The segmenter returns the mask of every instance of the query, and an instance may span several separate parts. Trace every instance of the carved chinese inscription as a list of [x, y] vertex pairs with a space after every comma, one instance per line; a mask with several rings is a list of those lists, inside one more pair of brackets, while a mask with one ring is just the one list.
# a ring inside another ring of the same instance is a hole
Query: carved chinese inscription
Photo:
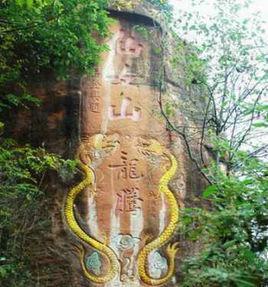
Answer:
[[144, 79], [145, 75], [144, 70], [144, 64], [143, 57], [146, 50], [144, 44], [139, 38], [137, 33], [135, 32], [133, 28], [129, 27], [128, 29], [122, 28], [117, 34], [115, 45], [115, 55], [113, 60], [114, 66], [114, 74], [107, 77], [112, 79], [112, 84], [121, 85], [133, 85], [138, 84], [139, 80]]
[[[128, 234], [132, 237], [142, 238], [143, 245], [128, 254], [130, 262], [138, 261], [138, 271], [133, 268], [130, 273], [124, 271], [121, 275], [125, 275], [124, 280], [137, 280], [141, 278], [148, 285], [160, 285], [168, 280], [172, 274], [174, 258], [177, 250], [176, 244], [167, 246], [166, 251], [170, 264], [166, 273], [161, 278], [152, 278], [147, 262], [152, 257], [148, 256], [169, 241], [176, 227], [178, 216], [178, 208], [175, 197], [169, 189], [168, 184], [177, 169], [177, 161], [171, 153], [156, 140], [150, 140], [144, 141], [139, 138], [118, 136], [118, 140], [111, 140], [116, 137], [96, 135], [89, 139], [87, 144], [81, 145], [79, 157], [81, 161], [81, 168], [85, 174], [85, 179], [79, 184], [69, 191], [65, 213], [70, 227], [77, 236], [102, 254], [110, 259], [109, 265], [103, 270], [108, 270], [106, 276], [95, 255], [86, 262], [90, 270], [84, 269], [85, 275], [92, 281], [97, 283], [103, 280], [111, 281], [119, 271], [118, 262], [126, 262], [125, 258], [119, 257], [123, 255], [121, 251], [106, 242], [96, 240], [82, 230], [77, 223], [74, 213], [73, 205], [76, 196], [86, 188], [94, 189], [98, 192], [99, 184], [111, 179], [112, 187], [106, 186], [109, 190], [109, 196], [102, 193], [95, 197], [97, 213], [107, 214], [110, 221], [102, 218], [97, 224], [97, 228], [101, 227], [112, 238], [121, 234]], [[155, 210], [150, 210], [149, 198], [151, 193], [148, 187], [149, 179], [144, 171], [152, 169], [152, 164], [146, 159], [152, 155], [161, 158], [162, 164], [169, 166], [162, 171], [153, 168], [152, 176], [158, 178], [157, 194], [161, 195], [156, 198], [156, 202], [160, 200], [162, 196], [166, 196], [166, 201], [170, 208], [169, 224], [162, 223], [160, 234], [155, 233], [154, 226], [150, 226], [149, 218]], [[103, 173], [101, 178], [97, 178], [95, 168], [87, 166], [87, 162], [93, 163], [97, 160], [104, 163], [101, 167]], [[143, 230], [153, 230], [150, 234], [151, 242], [147, 244], [143, 234]], [[78, 246], [83, 266], [85, 267], [83, 246]], [[98, 160], [97, 154], [102, 154]], [[105, 211], [100, 208], [106, 206]], [[115, 285], [106, 285], [110, 287]]]
[[99, 90], [96, 89], [91, 91], [91, 95], [89, 99], [88, 107], [89, 111], [93, 112], [94, 113], [100, 113], [100, 94]]
[[140, 179], [144, 176], [141, 172], [137, 171], [137, 165], [139, 161], [137, 158], [134, 158], [128, 159], [128, 153], [124, 151], [121, 151], [121, 158], [120, 156], [121, 162], [118, 164], [111, 164], [110, 163], [109, 168], [113, 169], [117, 171], [117, 178], [120, 179]]
[[127, 109], [131, 102], [131, 99], [127, 97], [126, 97], [122, 100], [121, 104], [120, 113], [116, 113], [116, 106], [112, 105], [109, 107], [108, 112], [108, 118], [113, 121], [113, 120], [124, 119], [130, 119], [134, 121], [139, 121], [141, 117], [141, 109], [138, 107], [134, 107], [132, 113], [127, 113]]
[[126, 55], [136, 58], [140, 56], [142, 51], [143, 51], [143, 44], [134, 36], [132, 31], [127, 30], [123, 28], [121, 30], [120, 28], [119, 38], [117, 39], [116, 48], [116, 52], [121, 55]]
[[142, 206], [141, 204], [143, 200], [140, 196], [140, 191], [138, 187], [132, 187], [130, 188], [125, 188], [119, 192], [117, 194], [117, 198], [116, 211], [125, 212], [131, 212], [135, 213], [136, 212], [142, 208]]
[[[165, 127], [158, 118], [153, 120], [154, 101], [153, 88], [144, 80], [148, 78], [150, 70], [149, 44], [145, 41], [135, 32], [132, 24], [128, 24], [127, 27], [117, 26], [114, 35], [109, 41], [110, 49], [104, 57], [104, 62], [94, 79], [87, 83], [83, 99], [82, 130], [83, 138], [78, 150], [78, 159], [84, 177], [81, 182], [69, 191], [66, 201], [65, 211], [66, 221], [73, 234], [81, 241], [78, 251], [80, 261], [85, 277], [89, 280], [103, 287], [150, 286], [163, 285], [171, 278], [174, 268], [174, 260], [177, 249], [176, 245], [167, 245], [175, 232], [179, 214], [176, 199], [169, 187], [169, 183], [177, 169], [176, 159], [164, 145], [162, 135], [165, 131]], [[75, 217], [75, 198], [81, 196], [88, 196], [87, 207], [92, 216], [87, 216], [86, 223], [81, 212]], [[160, 253], [157, 251], [165, 246], [167, 248]], [[159, 141], [155, 139], [159, 136]], [[91, 193], [90, 197], [86, 193]], [[90, 251], [93, 247], [94, 252]]]
[[97, 72], [94, 78], [90, 81], [89, 90], [90, 96], [89, 94], [88, 110], [91, 112], [96, 113], [100, 113], [100, 99], [101, 89], [100, 74], [101, 73]]

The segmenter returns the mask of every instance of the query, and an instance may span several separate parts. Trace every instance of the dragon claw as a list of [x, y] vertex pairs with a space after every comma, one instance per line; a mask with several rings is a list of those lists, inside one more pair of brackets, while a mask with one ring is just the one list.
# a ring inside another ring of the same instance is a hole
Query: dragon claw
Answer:
[[180, 242], [175, 242], [172, 246], [173, 248], [178, 249], [179, 243]]
[[168, 254], [172, 255], [176, 256], [175, 255], [179, 249], [178, 247], [179, 243], [180, 242], [176, 242], [172, 244], [171, 243], [167, 246], [166, 251]]
[[97, 195], [97, 191], [94, 189], [90, 191], [92, 192], [91, 193], [94, 199]]

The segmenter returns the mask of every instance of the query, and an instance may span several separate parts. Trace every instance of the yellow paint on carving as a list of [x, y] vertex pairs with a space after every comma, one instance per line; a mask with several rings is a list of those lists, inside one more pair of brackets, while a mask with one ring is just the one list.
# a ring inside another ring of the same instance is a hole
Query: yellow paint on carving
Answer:
[[[79, 225], [76, 220], [74, 212], [74, 203], [77, 196], [86, 188], [91, 187], [95, 184], [94, 179], [94, 171], [87, 165], [81, 162], [79, 158], [82, 152], [87, 153], [83, 149], [83, 144], [78, 150], [77, 156], [79, 160], [79, 165], [85, 176], [83, 180], [77, 185], [70, 190], [67, 196], [64, 209], [65, 218], [68, 225], [72, 232], [80, 239], [91, 247], [95, 248], [105, 259], [109, 264], [109, 268], [108, 272], [104, 275], [97, 276], [93, 274], [88, 271], [85, 265], [85, 253], [84, 246], [80, 245], [75, 247], [79, 253], [79, 257], [84, 274], [87, 278], [89, 280], [96, 283], [105, 283], [111, 281], [119, 272], [119, 265], [117, 257], [113, 250], [106, 245], [89, 236]], [[93, 138], [93, 142], [94, 148], [101, 148], [101, 143], [102, 137], [98, 135]]]
[[94, 136], [94, 145], [96, 149], [101, 149], [102, 147], [103, 137], [105, 137], [101, 134], [98, 134]]
[[176, 229], [179, 217], [179, 208], [175, 197], [168, 187], [168, 184], [175, 173], [177, 169], [178, 165], [175, 157], [168, 151], [158, 142], [155, 140], [151, 140], [147, 150], [148, 151], [153, 153], [165, 155], [169, 158], [171, 164], [170, 168], [166, 171], [160, 180], [159, 185], [159, 191], [164, 194], [167, 199], [169, 205], [170, 213], [170, 219], [169, 223], [157, 239], [154, 240], [145, 246], [140, 252], [138, 256], [138, 269], [139, 275], [142, 281], [149, 285], [154, 286], [161, 285], [167, 282], [172, 276], [174, 271], [175, 265], [175, 257], [178, 250], [177, 245], [179, 243], [169, 244], [166, 249], [166, 252], [168, 259], [169, 264], [167, 273], [163, 277], [156, 279], [150, 277], [148, 270], [148, 256], [152, 251], [161, 247], [169, 241]]

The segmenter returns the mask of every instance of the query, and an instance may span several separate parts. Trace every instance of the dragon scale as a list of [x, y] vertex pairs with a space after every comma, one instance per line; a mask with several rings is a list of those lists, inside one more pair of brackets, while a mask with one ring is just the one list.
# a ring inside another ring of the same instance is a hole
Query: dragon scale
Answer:
[[76, 248], [79, 253], [79, 257], [80, 261], [84, 274], [88, 280], [97, 283], [105, 283], [111, 281], [119, 272], [119, 266], [117, 257], [111, 248], [104, 244], [89, 236], [79, 225], [76, 220], [74, 212], [74, 203], [76, 198], [84, 189], [93, 185], [94, 181], [94, 174], [93, 170], [79, 160], [79, 165], [85, 176], [84, 180], [70, 190], [67, 196], [65, 204], [64, 212], [67, 224], [73, 233], [82, 241], [95, 249], [99, 252], [104, 256], [105, 260], [109, 262], [109, 268], [108, 272], [104, 275], [100, 275], [98, 276], [94, 274], [89, 272], [86, 267], [84, 261], [85, 251], [83, 246], [76, 246]]
[[[179, 208], [175, 197], [168, 187], [168, 183], [174, 175], [177, 169], [178, 165], [176, 159], [173, 155], [168, 152], [162, 153], [169, 158], [171, 165], [169, 169], [165, 173], [160, 180], [159, 185], [159, 192], [165, 195], [170, 209], [170, 219], [169, 223], [159, 237], [146, 245], [140, 252], [138, 258], [138, 269], [139, 275], [143, 282], [149, 285], [155, 286], [164, 284], [170, 279], [173, 274], [175, 266], [175, 256], [178, 250], [177, 245], [179, 243], [169, 244], [166, 249], [166, 252], [168, 259], [169, 264], [167, 273], [163, 277], [156, 279], [150, 277], [148, 270], [148, 255], [153, 251], [161, 247], [168, 242], [168, 241], [172, 236], [176, 228], [179, 217]], [[158, 142], [152, 143], [159, 153], [163, 149]]]

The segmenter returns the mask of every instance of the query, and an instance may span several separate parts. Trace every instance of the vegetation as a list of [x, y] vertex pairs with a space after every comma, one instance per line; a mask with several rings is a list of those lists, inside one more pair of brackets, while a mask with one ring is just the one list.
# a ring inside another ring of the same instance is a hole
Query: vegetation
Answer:
[[168, 2], [168, 0], [148, 0], [144, 1], [140, 0], [110, 0], [109, 2], [111, 6], [112, 6], [119, 10], [125, 9], [129, 9], [134, 8], [138, 5], [140, 4], [144, 4], [146, 5], [148, 3], [152, 4], [159, 12], [159, 14], [165, 18], [167, 21], [167, 19], [171, 20], [172, 14], [172, 7]]
[[185, 260], [182, 269], [184, 278], [182, 286], [242, 286], [240, 287], [266, 286], [268, 277], [267, 250], [267, 228], [268, 222], [267, 217], [268, 204], [267, 200], [268, 188], [267, 172], [268, 168], [267, 164], [249, 156], [244, 152], [235, 153], [236, 161], [239, 165], [239, 172], [231, 175], [227, 175], [216, 166], [211, 167], [209, 171], [210, 176], [215, 183], [207, 188], [203, 194], [203, 198], [209, 201], [213, 207], [212, 209], [189, 208], [184, 210], [183, 220], [181, 224], [181, 230], [187, 239], [201, 243], [203, 247], [199, 254]]
[[[260, 18], [255, 16], [243, 18], [243, 9], [248, 8], [251, 1], [197, 1], [192, 1], [194, 9], [181, 14], [174, 28], [177, 34], [177, 51], [173, 57], [174, 69], [183, 67], [179, 80], [185, 84], [185, 100], [192, 100], [189, 106], [193, 108], [192, 89], [199, 90], [205, 95], [203, 111], [199, 108], [195, 114], [185, 105], [184, 114], [192, 118], [182, 126], [173, 116], [176, 112], [176, 105], [164, 102], [161, 96], [159, 101], [162, 114], [167, 122], [169, 129], [183, 139], [189, 157], [207, 182], [208, 187], [202, 195], [208, 203], [209, 208], [186, 208], [183, 212], [183, 219], [180, 226], [181, 234], [187, 239], [198, 243], [203, 247], [196, 255], [186, 259], [182, 266], [182, 286], [239, 286], [244, 287], [267, 286], [268, 265], [267, 260], [268, 249], [267, 218], [268, 202], [267, 167], [267, 144], [265, 140], [268, 125], [266, 96], [268, 84], [267, 63], [267, 44], [263, 39], [263, 30]], [[208, 17], [201, 17], [202, 5], [212, 6], [214, 13]], [[208, 160], [208, 154], [214, 158]]]
[[[33, 286], [31, 279], [31, 270], [29, 266], [31, 259], [27, 244], [36, 237], [35, 232], [39, 232], [39, 236], [41, 236], [40, 231], [48, 231], [50, 224], [47, 219], [47, 200], [46, 196], [48, 192], [43, 183], [47, 183], [48, 171], [56, 171], [61, 174], [65, 173], [71, 176], [75, 173], [76, 161], [64, 160], [55, 155], [51, 154], [40, 148], [33, 148], [29, 146], [20, 147], [17, 143], [10, 139], [1, 139], [0, 152], [1, 181], [0, 192], [0, 204], [1, 208], [0, 217], [1, 255], [0, 276], [1, 286]], [[45, 214], [44, 218], [41, 217]]]
[[98, 61], [100, 53], [104, 50], [105, 46], [99, 44], [94, 36], [104, 37], [108, 32], [109, 19], [105, 10], [107, 4], [106, 0], [92, 1], [46, 1], [2, 1], [0, 4], [0, 17], [1, 21], [0, 32], [0, 90], [1, 94], [0, 103], [0, 108], [6, 108], [29, 102], [38, 102], [27, 92], [27, 82], [33, 78], [37, 78], [45, 73], [54, 73], [56, 77], [64, 78], [68, 78], [72, 72], [84, 73], [88, 74], [94, 72], [94, 66]]
[[[34, 282], [32, 277], [30, 265], [31, 257], [26, 247], [30, 239], [39, 240], [35, 237], [42, 237], [43, 232], [50, 228], [46, 212], [48, 202], [45, 195], [49, 192], [45, 187], [46, 177], [53, 170], [62, 176], [71, 176], [75, 171], [76, 161], [65, 160], [38, 147], [25, 146], [7, 137], [5, 126], [6, 112], [18, 109], [29, 109], [42, 104], [40, 100], [30, 93], [28, 86], [33, 81], [42, 80], [43, 75], [50, 74], [59, 79], [68, 80], [72, 74], [89, 75], [94, 73], [94, 69], [100, 58], [100, 53], [106, 49], [105, 45], [101, 43], [101, 39], [108, 35], [108, 27], [111, 22], [106, 10], [108, 4], [113, 4], [118, 8], [128, 5], [130, 1], [86, 0], [5, 0], [0, 3], [0, 142], [0, 204], [1, 208], [0, 217], [1, 222], [0, 243], [0, 278], [1, 286], [33, 286]], [[160, 1], [153, 1], [157, 6], [166, 5]], [[38, 233], [36, 236], [32, 234], [33, 230]]]
[[40, 148], [35, 148], [28, 145], [24, 146], [9, 138], [5, 133], [5, 113], [15, 108], [20, 108], [28, 109], [41, 104], [40, 100], [34, 97], [29, 91], [28, 86], [32, 79], [38, 80], [46, 73], [53, 74], [60, 79], [68, 79], [72, 73], [83, 74], [93, 74], [94, 66], [98, 63], [100, 53], [106, 48], [96, 40], [107, 35], [110, 21], [106, 13], [107, 1], [103, 0], [89, 1], [78, 0], [50, 1], [9, 0], [11, 1], [1, 1], [0, 6], [0, 109], [1, 113], [0, 124], [1, 133], [0, 138], [0, 204], [1, 208], [0, 217], [0, 240], [0, 285], [9, 287], [16, 286], [33, 286], [32, 276], [30, 267], [31, 255], [27, 250], [28, 240], [37, 240], [31, 232], [39, 232], [39, 241], [43, 231], [50, 228], [46, 211], [48, 202], [46, 198], [47, 190], [44, 183], [49, 171], [57, 171], [61, 175], [68, 174], [69, 176], [75, 172], [76, 162], [69, 160], [65, 160]]
[[[174, 28], [177, 34], [177, 51], [173, 57], [173, 66], [184, 67], [179, 80], [185, 83], [188, 87], [201, 90], [206, 96], [202, 114], [194, 115], [194, 124], [177, 128], [175, 122], [170, 121], [170, 127], [186, 140], [192, 137], [193, 132], [197, 129], [196, 137], [199, 141], [198, 153], [189, 147], [188, 151], [199, 170], [206, 165], [205, 154], [208, 149], [212, 149], [208, 142], [203, 140], [215, 135], [219, 139], [226, 139], [230, 149], [223, 155], [214, 150], [218, 166], [223, 160], [227, 165], [227, 169], [230, 173], [236, 166], [232, 164], [234, 153], [241, 149], [246, 150], [256, 156], [260, 153], [264, 152], [267, 146], [265, 142], [255, 142], [254, 137], [263, 135], [267, 126], [267, 105], [265, 98], [267, 92], [268, 76], [266, 67], [267, 61], [267, 45], [264, 40], [262, 24], [258, 17], [236, 17], [242, 14], [243, 9], [249, 5], [248, 1], [236, 1], [232, 2], [227, 1], [192, 1], [195, 8], [192, 12], [184, 12], [179, 18]], [[198, 11], [202, 3], [208, 7], [214, 2], [214, 13], [210, 18], [204, 17]], [[191, 98], [190, 92], [185, 98]]]
[[[243, 19], [237, 16], [251, 2], [243, 1], [214, 0], [216, 14], [205, 20], [197, 11], [187, 12], [180, 16], [175, 28], [176, 50], [172, 60], [173, 66], [183, 68], [178, 81], [185, 83], [185, 98], [191, 99], [191, 89], [200, 90], [204, 96], [204, 110], [194, 114], [186, 109], [184, 114], [193, 116], [193, 120], [181, 127], [175, 117], [177, 105], [171, 102], [163, 103], [160, 95], [159, 102], [160, 108], [169, 129], [183, 139], [189, 157], [207, 182], [208, 186], [202, 197], [208, 202], [209, 208], [184, 208], [180, 229], [181, 235], [187, 240], [199, 243], [202, 248], [196, 255], [186, 259], [181, 266], [182, 286], [193, 287], [204, 286], [236, 286], [240, 287], [267, 286], [268, 265], [267, 261], [268, 191], [267, 142], [253, 139], [263, 137], [268, 124], [267, 105], [264, 100], [268, 85], [266, 44], [263, 39], [262, 23], [255, 17]], [[69, 79], [72, 74], [93, 74], [101, 52], [107, 48], [99, 40], [108, 35], [108, 27], [111, 22], [105, 9], [109, 3], [121, 8], [128, 7], [132, 1], [117, 0], [113, 1], [103, 0], [3, 0], [0, 4], [0, 178], [0, 229], [0, 286], [34, 286], [30, 265], [31, 257], [25, 245], [34, 225], [42, 231], [49, 229], [48, 219], [40, 216], [40, 210], [47, 209], [45, 179], [49, 173], [55, 171], [62, 176], [71, 176], [75, 171], [76, 161], [65, 160], [38, 147], [17, 143], [5, 133], [5, 112], [15, 108], [28, 109], [43, 103], [29, 92], [29, 84], [34, 79], [41, 79], [44, 74], [52, 74], [61, 79]], [[171, 9], [167, 1], [149, 0], [151, 4], [155, 5], [171, 19]], [[164, 73], [160, 72], [160, 88], [164, 87]], [[192, 4], [198, 7], [207, 2], [195, 0]], [[192, 144], [193, 135], [198, 142], [198, 148]], [[167, 43], [165, 38], [161, 46], [165, 51]], [[196, 41], [189, 40], [188, 34], [193, 34]], [[214, 160], [207, 161], [207, 154], [211, 154]], [[138, 33], [145, 32], [137, 26]]]

